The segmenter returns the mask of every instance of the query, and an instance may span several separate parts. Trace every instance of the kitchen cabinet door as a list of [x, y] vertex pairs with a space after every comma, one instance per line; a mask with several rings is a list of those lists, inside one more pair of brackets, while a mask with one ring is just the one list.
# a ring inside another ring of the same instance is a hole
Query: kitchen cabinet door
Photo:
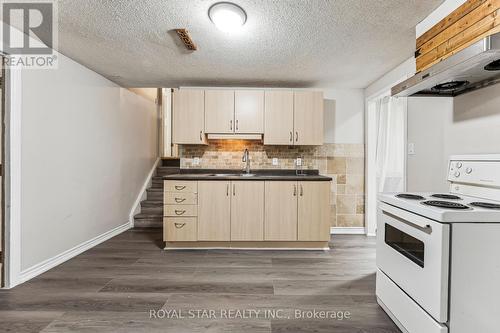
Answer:
[[264, 232], [266, 241], [297, 241], [297, 207], [298, 187], [297, 182], [289, 181], [267, 181], [265, 184], [265, 196], [266, 200], [265, 211], [265, 225]]
[[231, 207], [230, 186], [230, 181], [198, 181], [198, 241], [230, 241], [230, 230], [231, 226], [230, 221], [231, 215], [230, 211]]
[[205, 90], [205, 132], [210, 133], [223, 134], [234, 133], [235, 124], [234, 123], [234, 90]]
[[305, 91], [298, 91], [294, 93], [294, 145], [322, 145], [324, 140], [323, 135], [324, 129], [323, 118], [324, 114], [323, 99], [323, 92]]
[[250, 134], [260, 134], [264, 132], [264, 91], [260, 90], [235, 90], [235, 133]]
[[264, 126], [264, 144], [269, 145], [293, 145], [293, 141], [294, 97], [293, 91], [270, 90], [265, 92], [265, 108], [264, 113], [265, 117]]
[[173, 111], [172, 109], [173, 124], [172, 129], [173, 143], [178, 144], [207, 144], [204, 129], [205, 126], [204, 121], [204, 91], [196, 89], [175, 89], [173, 93]]
[[232, 181], [231, 212], [231, 241], [264, 241], [264, 181]]
[[298, 182], [298, 241], [329, 241], [330, 237], [330, 182], [322, 181], [318, 182], [310, 181]]

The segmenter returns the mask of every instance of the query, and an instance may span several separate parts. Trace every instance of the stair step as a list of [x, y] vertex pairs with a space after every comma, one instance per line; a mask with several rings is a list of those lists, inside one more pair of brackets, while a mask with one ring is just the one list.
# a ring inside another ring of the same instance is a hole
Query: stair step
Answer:
[[161, 215], [156, 214], [142, 213], [138, 213], [140, 214], [136, 214], [134, 217], [135, 220], [148, 219], [159, 220], [163, 220], [163, 216]]
[[164, 182], [163, 177], [159, 177], [159, 178], [154, 177], [152, 180], [152, 183], [155, 184], [159, 184], [163, 186]]
[[161, 207], [141, 207], [141, 213], [155, 215], [162, 217], [163, 215], [163, 206], [159, 206]]
[[158, 167], [156, 171], [156, 175], [159, 176], [160, 176], [179, 173], [180, 168], [176, 167]]
[[148, 192], [147, 196], [147, 200], [160, 201], [164, 200], [163, 199], [163, 191], [161, 192]]
[[154, 220], [143, 219], [139, 220], [135, 220], [134, 223], [134, 227], [139, 228], [162, 228], [163, 226], [163, 222], [159, 220]]
[[141, 202], [141, 207], [163, 207], [163, 201], [159, 200], [145, 200]]

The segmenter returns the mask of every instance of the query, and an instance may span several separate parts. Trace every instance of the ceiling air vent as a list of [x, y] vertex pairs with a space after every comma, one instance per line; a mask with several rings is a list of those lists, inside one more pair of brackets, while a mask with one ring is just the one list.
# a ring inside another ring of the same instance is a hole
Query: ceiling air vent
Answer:
[[176, 32], [180, 39], [188, 50], [194, 51], [197, 50], [197, 46], [194, 43], [190, 36], [188, 31], [185, 29], [175, 29]]

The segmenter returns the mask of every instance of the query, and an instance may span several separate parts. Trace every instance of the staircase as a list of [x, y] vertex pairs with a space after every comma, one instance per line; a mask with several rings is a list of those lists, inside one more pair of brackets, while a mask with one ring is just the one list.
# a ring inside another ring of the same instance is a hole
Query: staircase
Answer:
[[163, 225], [163, 176], [178, 173], [179, 171], [178, 160], [163, 160], [160, 166], [156, 170], [155, 174], [152, 179], [152, 186], [147, 189], [147, 199], [141, 202], [141, 213], [134, 215], [134, 227], [139, 228], [161, 228]]

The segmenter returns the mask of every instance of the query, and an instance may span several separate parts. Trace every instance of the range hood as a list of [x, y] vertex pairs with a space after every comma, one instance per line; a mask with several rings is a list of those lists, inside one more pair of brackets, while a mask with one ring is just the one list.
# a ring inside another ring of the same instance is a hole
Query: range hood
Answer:
[[440, 62], [406, 80], [395, 86], [391, 90], [391, 95], [400, 97], [407, 96], [455, 96], [500, 82], [500, 32], [496, 34], [486, 37]]

